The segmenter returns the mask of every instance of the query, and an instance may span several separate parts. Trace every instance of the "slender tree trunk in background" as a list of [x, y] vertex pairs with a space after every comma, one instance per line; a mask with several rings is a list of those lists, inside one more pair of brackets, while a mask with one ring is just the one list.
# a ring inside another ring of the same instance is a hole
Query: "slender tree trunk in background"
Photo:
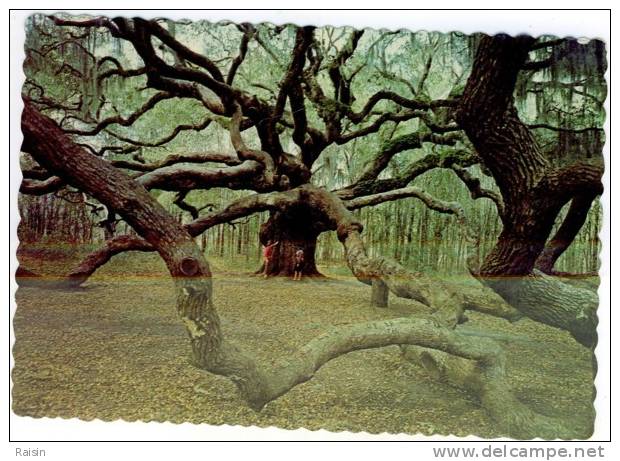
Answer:
[[19, 242], [37, 242], [45, 239], [73, 244], [92, 242], [92, 230], [93, 222], [85, 205], [82, 195], [67, 191], [63, 191], [62, 197], [49, 195], [37, 196], [22, 196], [18, 203], [21, 220], [18, 230]]
[[224, 256], [224, 232], [225, 230], [223, 226], [219, 226], [218, 229], [218, 236], [217, 247], [218, 247], [217, 251], [219, 256], [222, 257]]
[[274, 249], [271, 260], [266, 273], [271, 276], [293, 276], [295, 261], [295, 253], [301, 248], [304, 252], [304, 260], [302, 275], [307, 276], [321, 276], [316, 267], [315, 255], [318, 236], [323, 229], [320, 227], [319, 220], [310, 209], [302, 206], [292, 207], [285, 212], [276, 211], [271, 213], [270, 218], [261, 226], [260, 235], [261, 244], [265, 245], [269, 242], [280, 242]]

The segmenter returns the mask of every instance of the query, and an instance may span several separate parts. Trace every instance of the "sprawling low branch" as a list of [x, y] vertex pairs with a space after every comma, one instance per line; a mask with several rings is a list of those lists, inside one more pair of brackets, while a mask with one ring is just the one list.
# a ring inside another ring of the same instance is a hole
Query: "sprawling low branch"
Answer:
[[[317, 370], [327, 362], [346, 353], [363, 349], [382, 347], [394, 344], [413, 346], [444, 360], [435, 362], [435, 377], [445, 378], [478, 396], [482, 404], [502, 432], [514, 437], [525, 438], [543, 437], [549, 439], [560, 437], [574, 437], [584, 432], [583, 428], [575, 427], [555, 418], [539, 414], [519, 402], [510, 391], [505, 368], [505, 358], [500, 346], [491, 339], [465, 336], [432, 321], [403, 318], [390, 320], [347, 325], [317, 337], [293, 353], [285, 360], [277, 362], [273, 369], [267, 371], [266, 381], [272, 383], [268, 396], [281, 396], [293, 387], [312, 378]], [[266, 399], [263, 389], [254, 389], [256, 403]], [[418, 361], [430, 367], [430, 362], [423, 357]]]
[[596, 344], [596, 310], [597, 300], [595, 294], [569, 286], [533, 270], [537, 260], [543, 251], [556, 217], [564, 205], [578, 194], [600, 194], [602, 190], [601, 178], [604, 167], [598, 162], [580, 162], [561, 168], [554, 168], [542, 152], [529, 129], [519, 118], [514, 102], [514, 93], [517, 77], [527, 59], [533, 38], [523, 36], [514, 38], [506, 35], [498, 35], [493, 37], [486, 36], [481, 39], [470, 76], [456, 111], [457, 119], [498, 184], [504, 201], [503, 228], [496, 245], [486, 257], [477, 275], [518, 310], [536, 320], [567, 330], [583, 345], [591, 347]]
[[[103, 247], [91, 253], [74, 269], [67, 275], [65, 279], [54, 281], [54, 284], [64, 287], [75, 287], [79, 286], [83, 283], [94, 273], [96, 269], [104, 265], [115, 255], [128, 251], [141, 251], [145, 252], [156, 251], [156, 248], [140, 237], [128, 235], [123, 235], [107, 240]], [[36, 279], [30, 281], [37, 283]]]
[[[443, 282], [418, 273], [411, 273], [395, 261], [383, 258], [368, 259], [359, 237], [353, 240], [357, 262], [350, 266], [355, 275], [364, 283], [369, 283], [374, 279], [381, 279], [385, 281], [392, 292], [398, 296], [416, 300], [426, 304], [438, 306], [437, 310], [443, 310], [444, 303], [438, 299], [436, 293], [438, 284], [443, 287], [438, 290], [443, 293], [452, 293], [458, 300], [459, 309], [471, 309], [513, 320], [520, 315], [491, 292], [483, 292], [479, 290], [465, 290], [456, 287], [450, 288]], [[210, 212], [185, 225], [185, 230], [192, 236], [197, 236], [213, 226], [232, 221], [261, 211], [274, 210], [284, 210], [296, 204], [307, 203], [329, 215], [326, 219], [329, 227], [336, 229], [340, 220], [357, 223], [348, 210], [363, 206], [363, 201], [385, 201], [389, 195], [359, 199], [347, 202], [342, 202], [330, 193], [307, 185], [284, 192], [275, 192], [250, 195], [236, 200], [221, 210]], [[149, 247], [144, 240], [122, 236], [107, 242], [105, 246], [83, 261], [69, 276], [66, 283], [71, 286], [79, 285], [114, 255], [124, 251], [149, 251]], [[405, 194], [419, 198], [438, 211], [453, 214], [465, 225], [462, 207], [455, 203], [443, 202], [415, 188], [404, 191], [398, 191], [395, 195]]]
[[548, 276], [535, 269], [531, 275], [523, 277], [483, 277], [484, 282], [504, 297], [506, 292], [518, 295], [518, 300], [512, 303], [520, 312], [536, 321], [568, 331], [581, 344], [590, 347], [596, 344], [597, 338], [596, 327], [598, 323], [596, 312], [598, 305], [598, 298], [595, 292], [566, 284], [554, 277]]
[[[206, 370], [228, 377], [237, 385], [242, 395], [254, 409], [258, 409], [297, 385], [310, 379], [319, 368], [331, 359], [355, 350], [398, 344], [414, 345], [439, 350], [455, 356], [478, 362], [487, 373], [480, 374], [485, 383], [502, 391], [500, 396], [483, 391], [483, 404], [508, 434], [520, 436], [523, 429], [493, 410], [504, 398], [507, 390], [501, 380], [502, 359], [498, 359], [497, 346], [492, 342], [460, 335], [447, 325], [451, 322], [444, 317], [441, 322], [407, 319], [401, 319], [346, 326], [318, 337], [292, 354], [270, 366], [263, 365], [257, 359], [226, 339], [221, 331], [219, 317], [212, 303], [210, 270], [204, 256], [186, 231], [139, 185], [117, 169], [75, 145], [51, 120], [43, 117], [26, 102], [22, 123], [27, 150], [42, 165], [59, 175], [70, 184], [84, 191], [115, 210], [160, 253], [174, 279], [177, 293], [177, 309], [190, 337], [195, 363]], [[321, 207], [327, 220], [337, 227], [339, 237], [345, 246], [349, 263], [358, 272], [366, 273], [368, 263], [359, 238], [360, 227], [336, 197], [324, 191], [308, 186], [292, 192], [281, 193], [287, 196], [296, 195]], [[429, 293], [428, 299], [450, 301], [458, 299], [451, 293]], [[514, 410], [536, 420], [542, 417], [522, 407]]]

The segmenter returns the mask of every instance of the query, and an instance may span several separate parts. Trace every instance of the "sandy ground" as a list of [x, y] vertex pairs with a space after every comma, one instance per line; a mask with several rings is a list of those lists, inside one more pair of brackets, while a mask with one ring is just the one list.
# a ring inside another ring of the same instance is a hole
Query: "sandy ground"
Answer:
[[[136, 421], [162, 421], [320, 429], [339, 431], [473, 435], [499, 437], [493, 423], [472, 396], [429, 377], [422, 368], [402, 360], [397, 346], [352, 353], [329, 362], [309, 382], [302, 384], [256, 413], [245, 405], [229, 380], [201, 371], [190, 364], [189, 340], [176, 314], [172, 283], [155, 255], [123, 256], [116, 258], [78, 290], [64, 291], [21, 287], [16, 294], [18, 307], [14, 319], [13, 411], [24, 416]], [[369, 307], [369, 288], [348, 277], [335, 276], [323, 281], [272, 279], [264, 281], [246, 273], [225, 271], [224, 263], [214, 264], [215, 303], [222, 319], [224, 332], [267, 362], [286, 354], [332, 326], [354, 322], [425, 314], [417, 303], [391, 297], [388, 309]], [[518, 398], [541, 413], [566, 418], [588, 428], [594, 419], [591, 355], [567, 334], [526, 319], [513, 324], [471, 312], [469, 327], [507, 333], [522, 339], [502, 343], [507, 350], [509, 379]]]

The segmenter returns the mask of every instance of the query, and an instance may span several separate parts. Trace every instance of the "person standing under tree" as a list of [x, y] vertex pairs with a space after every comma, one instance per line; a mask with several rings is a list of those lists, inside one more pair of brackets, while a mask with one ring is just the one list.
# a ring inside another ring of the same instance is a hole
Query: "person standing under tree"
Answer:
[[268, 276], [268, 269], [269, 263], [272, 257], [275, 246], [278, 245], [279, 241], [273, 242], [273, 244], [271, 240], [266, 243], [268, 244], [263, 247], [263, 261], [264, 267], [263, 274], [266, 279]]
[[295, 263], [294, 270], [294, 276], [293, 280], [301, 280], [304, 260], [304, 250], [300, 248], [296, 251], [294, 258]]

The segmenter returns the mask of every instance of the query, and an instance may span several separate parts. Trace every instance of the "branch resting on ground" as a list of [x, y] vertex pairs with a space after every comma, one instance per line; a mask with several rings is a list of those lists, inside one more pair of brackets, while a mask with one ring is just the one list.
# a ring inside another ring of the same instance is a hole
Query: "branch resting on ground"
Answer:
[[[502, 361], [497, 359], [499, 347], [495, 343], [460, 335], [453, 330], [458, 318], [451, 323], [444, 318], [431, 321], [404, 319], [346, 326], [320, 336], [272, 366], [263, 366], [258, 360], [227, 339], [221, 330], [219, 317], [212, 303], [212, 285], [209, 267], [202, 253], [185, 229], [170, 216], [145, 189], [114, 167], [77, 146], [49, 119], [41, 115], [27, 103], [23, 114], [22, 128], [27, 139], [26, 149], [41, 165], [59, 175], [69, 184], [87, 193], [119, 214], [160, 253], [174, 279], [177, 293], [177, 309], [190, 337], [195, 364], [208, 371], [228, 377], [237, 385], [243, 398], [257, 410], [313, 376], [320, 367], [331, 359], [355, 350], [398, 344], [414, 345], [435, 349], [478, 362], [482, 371], [477, 375], [484, 385], [481, 402], [506, 433], [515, 436], [532, 436], [526, 429], [514, 422], [527, 418], [534, 421], [538, 436], [555, 437], [559, 429], [563, 436], [566, 430], [560, 423], [553, 424], [553, 432], [547, 432], [546, 417], [534, 413], [515, 399], [511, 401], [509, 418], [503, 410], [507, 390], [502, 380]], [[293, 194], [313, 203], [324, 212], [326, 220], [336, 227], [347, 253], [347, 259], [354, 272], [368, 275], [368, 261], [359, 236], [361, 228], [339, 199], [325, 191], [308, 186], [300, 188]], [[500, 398], [486, 388], [502, 390]], [[448, 300], [440, 292], [441, 302]]]

